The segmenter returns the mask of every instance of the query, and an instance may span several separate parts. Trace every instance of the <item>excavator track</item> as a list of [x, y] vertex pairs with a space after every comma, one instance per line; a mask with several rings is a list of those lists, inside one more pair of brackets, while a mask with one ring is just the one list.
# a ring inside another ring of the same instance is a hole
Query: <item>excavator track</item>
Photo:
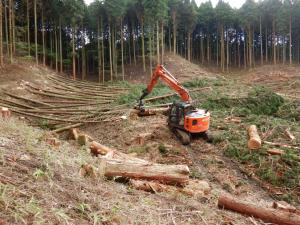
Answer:
[[189, 145], [191, 141], [191, 139], [190, 134], [182, 130], [178, 129], [175, 128], [174, 131], [175, 135], [179, 138], [183, 145]]

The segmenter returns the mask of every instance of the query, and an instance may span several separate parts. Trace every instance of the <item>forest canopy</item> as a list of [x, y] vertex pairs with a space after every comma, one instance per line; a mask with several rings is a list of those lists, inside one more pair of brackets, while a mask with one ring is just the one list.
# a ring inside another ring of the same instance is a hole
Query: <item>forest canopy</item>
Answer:
[[193, 62], [219, 67], [222, 72], [230, 71], [231, 68], [251, 68], [259, 64], [287, 64], [300, 63], [300, 0], [266, 0], [257, 2], [253, 0], [246, 0], [241, 9], [234, 9], [229, 4], [220, 0], [215, 8], [210, 1], [203, 3], [198, 7], [194, 0], [184, 0], [96, 0], [87, 6], [83, 0], [3, 0], [0, 9], [1, 16], [0, 43], [1, 64], [13, 62], [15, 56], [31, 57], [35, 58], [37, 64], [41, 63], [49, 66], [59, 72], [69, 73], [75, 78], [86, 79], [87, 75], [96, 76], [100, 82], [111, 80], [125, 80], [126, 65], [137, 66], [141, 67], [144, 73], [151, 73], [153, 66], [158, 63], [163, 63], [165, 54], [178, 54]]

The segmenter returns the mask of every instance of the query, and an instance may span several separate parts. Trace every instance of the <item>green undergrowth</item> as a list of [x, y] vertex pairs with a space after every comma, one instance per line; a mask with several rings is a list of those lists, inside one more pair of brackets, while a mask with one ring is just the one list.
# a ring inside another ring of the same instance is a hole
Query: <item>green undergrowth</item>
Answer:
[[[221, 135], [213, 142], [219, 147], [225, 146], [224, 150], [224, 154], [228, 157], [232, 158], [246, 168], [251, 168], [252, 171], [263, 180], [277, 187], [285, 188], [286, 192], [281, 198], [288, 201], [300, 202], [300, 198], [295, 191], [300, 181], [300, 170], [299, 151], [285, 148], [270, 146], [264, 144], [259, 151], [250, 151], [247, 147], [247, 127], [252, 124], [257, 125], [260, 134], [271, 132], [265, 141], [285, 143], [289, 145], [299, 145], [300, 135], [300, 102], [284, 99], [269, 89], [259, 86], [254, 87], [242, 85], [238, 81], [230, 80], [222, 80], [204, 79], [202, 80], [194, 80], [183, 84], [189, 90], [199, 87], [211, 87], [213, 91], [198, 92], [190, 93], [197, 107], [208, 109], [212, 114], [211, 125], [211, 130], [221, 130]], [[129, 94], [120, 97], [117, 102], [123, 104], [127, 104], [131, 105], [135, 104], [140, 96], [146, 85], [131, 85]], [[170, 89], [161, 83], [158, 84], [149, 97], [162, 95], [173, 92]], [[276, 148], [284, 151], [284, 156], [271, 156], [267, 154], [267, 149]], [[181, 100], [176, 96], [158, 101], [152, 102], [153, 105]], [[224, 119], [230, 116], [239, 117], [242, 122], [238, 124], [231, 122], [225, 123]], [[292, 142], [285, 136], [284, 131], [289, 128], [298, 142]]]

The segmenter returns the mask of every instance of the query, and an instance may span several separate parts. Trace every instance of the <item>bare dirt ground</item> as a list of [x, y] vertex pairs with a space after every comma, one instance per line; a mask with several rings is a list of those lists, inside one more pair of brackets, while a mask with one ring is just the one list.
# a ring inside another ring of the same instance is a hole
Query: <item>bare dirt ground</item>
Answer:
[[[258, 220], [228, 211], [218, 209], [217, 204], [218, 196], [222, 193], [230, 193], [244, 200], [263, 206], [270, 207], [273, 201], [268, 192], [262, 189], [256, 182], [249, 180], [229, 158], [225, 157], [221, 146], [209, 144], [201, 139], [195, 139], [190, 147], [183, 146], [169, 130], [166, 123], [166, 116], [159, 115], [154, 117], [134, 118], [125, 121], [106, 123], [80, 128], [99, 142], [129, 154], [158, 163], [175, 164], [188, 164], [191, 170], [191, 178], [207, 181], [211, 187], [211, 192], [202, 196], [188, 196], [181, 193], [159, 193], [155, 194], [134, 190], [127, 185], [104, 179], [100, 177], [94, 179], [80, 177], [79, 172], [81, 165], [88, 163], [97, 167], [99, 163], [98, 159], [92, 156], [82, 147], [71, 141], [61, 140], [61, 145], [57, 149], [45, 143], [45, 139], [49, 132], [30, 127], [23, 122], [16, 119], [9, 121], [0, 121], [0, 224], [161, 224], [245, 224], [265, 224]], [[299, 68], [281, 69], [282, 74], [272, 67], [266, 66], [243, 74], [223, 75], [227, 79], [236, 79], [242, 81], [246, 84], [257, 84], [268, 85], [275, 90], [288, 95], [293, 95], [293, 91], [282, 88], [286, 85], [296, 85], [299, 92]], [[41, 67], [35, 67], [28, 63], [20, 62], [16, 65], [10, 66], [0, 72], [0, 86], [6, 88], [13, 88], [25, 94], [24, 90], [18, 90], [19, 80], [27, 80], [46, 85], [48, 81], [43, 79], [43, 75], [52, 72]], [[166, 56], [166, 67], [180, 80], [185, 80], [207, 77], [215, 79], [216, 75], [177, 57]], [[151, 137], [147, 139], [145, 145], [139, 145], [135, 139], [140, 133], [150, 133]], [[133, 75], [132, 80], [146, 82], [150, 77], [137, 80]]]

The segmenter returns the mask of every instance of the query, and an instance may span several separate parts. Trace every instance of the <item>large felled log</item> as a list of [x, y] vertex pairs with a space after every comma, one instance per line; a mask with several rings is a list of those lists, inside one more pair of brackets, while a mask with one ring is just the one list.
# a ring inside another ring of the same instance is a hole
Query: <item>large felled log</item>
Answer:
[[251, 125], [248, 129], [249, 140], [248, 141], [248, 148], [252, 150], [256, 150], [260, 148], [261, 146], [261, 139], [258, 133], [257, 128], [255, 125]]
[[220, 195], [218, 202], [218, 206], [221, 208], [227, 209], [243, 214], [261, 219], [266, 222], [283, 225], [299, 225], [300, 223], [300, 217], [297, 215], [292, 213], [286, 212], [284, 212], [280, 210], [271, 209], [260, 207], [256, 205], [251, 204], [240, 201], [228, 195], [222, 195], [221, 197]]
[[165, 184], [170, 184], [174, 185], [183, 186], [188, 183], [189, 177], [189, 170], [188, 166], [184, 165], [168, 165], [145, 163], [137, 163], [132, 161], [101, 158], [101, 171], [104, 176], [109, 177], [118, 177], [118, 176], [135, 179], [149, 180], [153, 180], [158, 181]]

